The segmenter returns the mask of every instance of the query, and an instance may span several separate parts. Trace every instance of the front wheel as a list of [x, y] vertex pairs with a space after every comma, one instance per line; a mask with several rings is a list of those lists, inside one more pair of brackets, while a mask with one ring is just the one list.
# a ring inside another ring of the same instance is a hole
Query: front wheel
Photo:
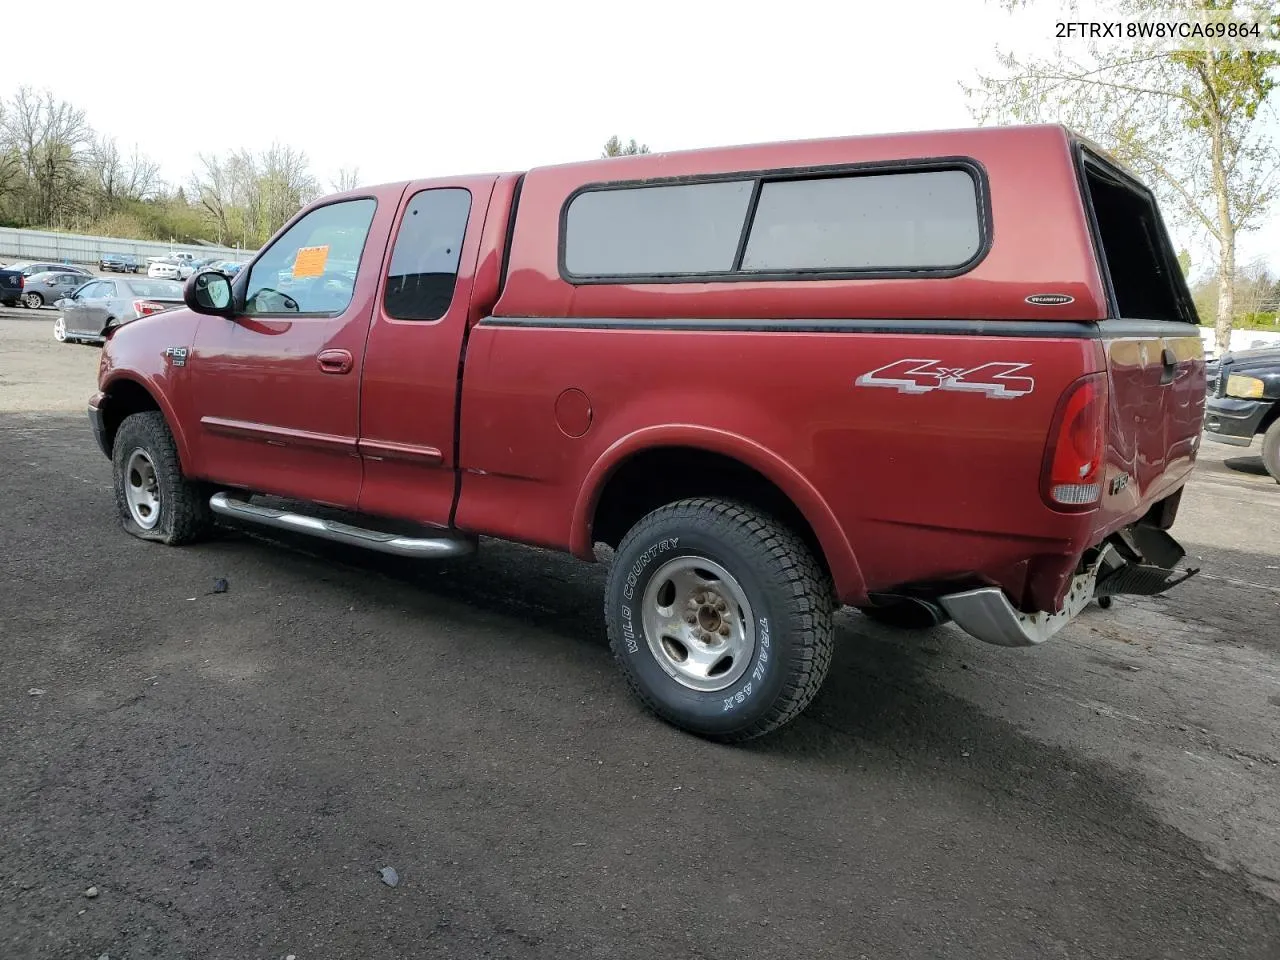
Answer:
[[30, 309], [38, 309], [43, 306], [44, 302], [43, 296], [39, 293], [34, 292], [23, 295], [23, 302], [26, 307]]
[[811, 702], [825, 678], [832, 657], [834, 593], [829, 576], [800, 537], [775, 520], [736, 502], [701, 498], [678, 501], [649, 513], [632, 528], [619, 546], [608, 577], [605, 610], [611, 648], [633, 693], [656, 715], [678, 727], [714, 740], [733, 742], [757, 738], [789, 722]]
[[1269, 427], [1264, 434], [1261, 449], [1263, 465], [1272, 478], [1280, 484], [1280, 419], [1276, 419]]
[[212, 527], [212, 515], [203, 485], [189, 481], [183, 476], [175, 442], [162, 414], [156, 410], [129, 415], [123, 420], [115, 436], [112, 452], [115, 495], [119, 515], [125, 530], [138, 538], [173, 545], [180, 545], [197, 540]]

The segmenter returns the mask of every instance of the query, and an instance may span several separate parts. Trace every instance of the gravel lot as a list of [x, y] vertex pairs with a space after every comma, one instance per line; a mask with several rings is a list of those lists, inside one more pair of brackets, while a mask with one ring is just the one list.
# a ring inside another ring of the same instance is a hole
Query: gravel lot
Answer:
[[[174, 550], [129, 539], [114, 520], [108, 464], [94, 446], [82, 409], [93, 388], [98, 350], [53, 342], [51, 318], [14, 312], [0, 316], [0, 564], [0, 958], [371, 958], [422, 957], [779, 958], [1270, 958], [1280, 954], [1280, 488], [1237, 451], [1208, 443], [1175, 531], [1205, 571], [1166, 597], [1094, 608], [1042, 650], [996, 650], [947, 628], [899, 635], [846, 612], [828, 688], [807, 714], [776, 737], [735, 749], [706, 744], [654, 721], [633, 704], [611, 666], [600, 609], [603, 569], [537, 550], [486, 542], [479, 557], [447, 564], [418, 564], [230, 530], [202, 546]], [[398, 870], [398, 887], [381, 882], [383, 866]]]

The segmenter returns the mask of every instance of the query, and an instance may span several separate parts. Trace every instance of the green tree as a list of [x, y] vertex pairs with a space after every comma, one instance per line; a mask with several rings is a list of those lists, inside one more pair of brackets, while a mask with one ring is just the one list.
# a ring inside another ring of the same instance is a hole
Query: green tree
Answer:
[[[1274, 196], [1280, 150], [1265, 130], [1263, 109], [1276, 84], [1280, 55], [1261, 49], [1205, 45], [1199, 48], [1169, 49], [1136, 42], [1074, 41], [1049, 59], [1025, 59], [997, 50], [1001, 70], [966, 88], [972, 113], [981, 122], [1062, 122], [1098, 143], [1150, 184], [1175, 219], [1201, 229], [1216, 250], [1218, 284], [1215, 329], [1219, 352], [1227, 350], [1235, 312], [1236, 250], [1239, 235], [1257, 228]], [[1110, 0], [1116, 17], [1158, 17], [1166, 19], [1225, 16], [1232, 10], [1266, 19], [1274, 37], [1280, 29], [1280, 16], [1273, 5], [1237, 3], [1226, 0]], [[1037, 0], [999, 0], [1010, 11], [1037, 4]], [[1101, 20], [1111, 15], [1091, 7], [1088, 19]], [[1067, 0], [1066, 10], [1075, 10], [1075, 0]]]
[[617, 135], [613, 135], [605, 143], [600, 157], [605, 158], [651, 153], [650, 148], [644, 144], [640, 144], [633, 138], [624, 145]]

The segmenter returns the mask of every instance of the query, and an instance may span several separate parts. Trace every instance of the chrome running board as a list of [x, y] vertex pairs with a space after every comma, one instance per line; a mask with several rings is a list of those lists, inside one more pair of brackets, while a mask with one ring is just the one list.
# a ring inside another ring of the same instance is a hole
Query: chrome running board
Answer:
[[209, 499], [210, 507], [217, 514], [277, 529], [313, 536], [327, 540], [398, 556], [426, 559], [441, 559], [462, 556], [475, 552], [477, 544], [474, 540], [460, 536], [414, 537], [360, 527], [333, 520], [328, 520], [250, 503], [233, 497], [226, 492], [218, 492]]

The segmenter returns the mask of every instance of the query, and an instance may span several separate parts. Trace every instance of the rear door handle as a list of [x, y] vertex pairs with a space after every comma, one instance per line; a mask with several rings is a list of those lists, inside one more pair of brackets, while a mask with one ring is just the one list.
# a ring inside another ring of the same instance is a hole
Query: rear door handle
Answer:
[[1162, 351], [1162, 363], [1163, 367], [1161, 379], [1161, 384], [1167, 384], [1172, 382], [1175, 376], [1177, 370], [1178, 364], [1176, 353], [1169, 347], [1164, 347]]
[[330, 349], [321, 352], [317, 356], [318, 366], [322, 372], [330, 374], [345, 374], [351, 371], [353, 364], [353, 359], [351, 353], [344, 349]]

